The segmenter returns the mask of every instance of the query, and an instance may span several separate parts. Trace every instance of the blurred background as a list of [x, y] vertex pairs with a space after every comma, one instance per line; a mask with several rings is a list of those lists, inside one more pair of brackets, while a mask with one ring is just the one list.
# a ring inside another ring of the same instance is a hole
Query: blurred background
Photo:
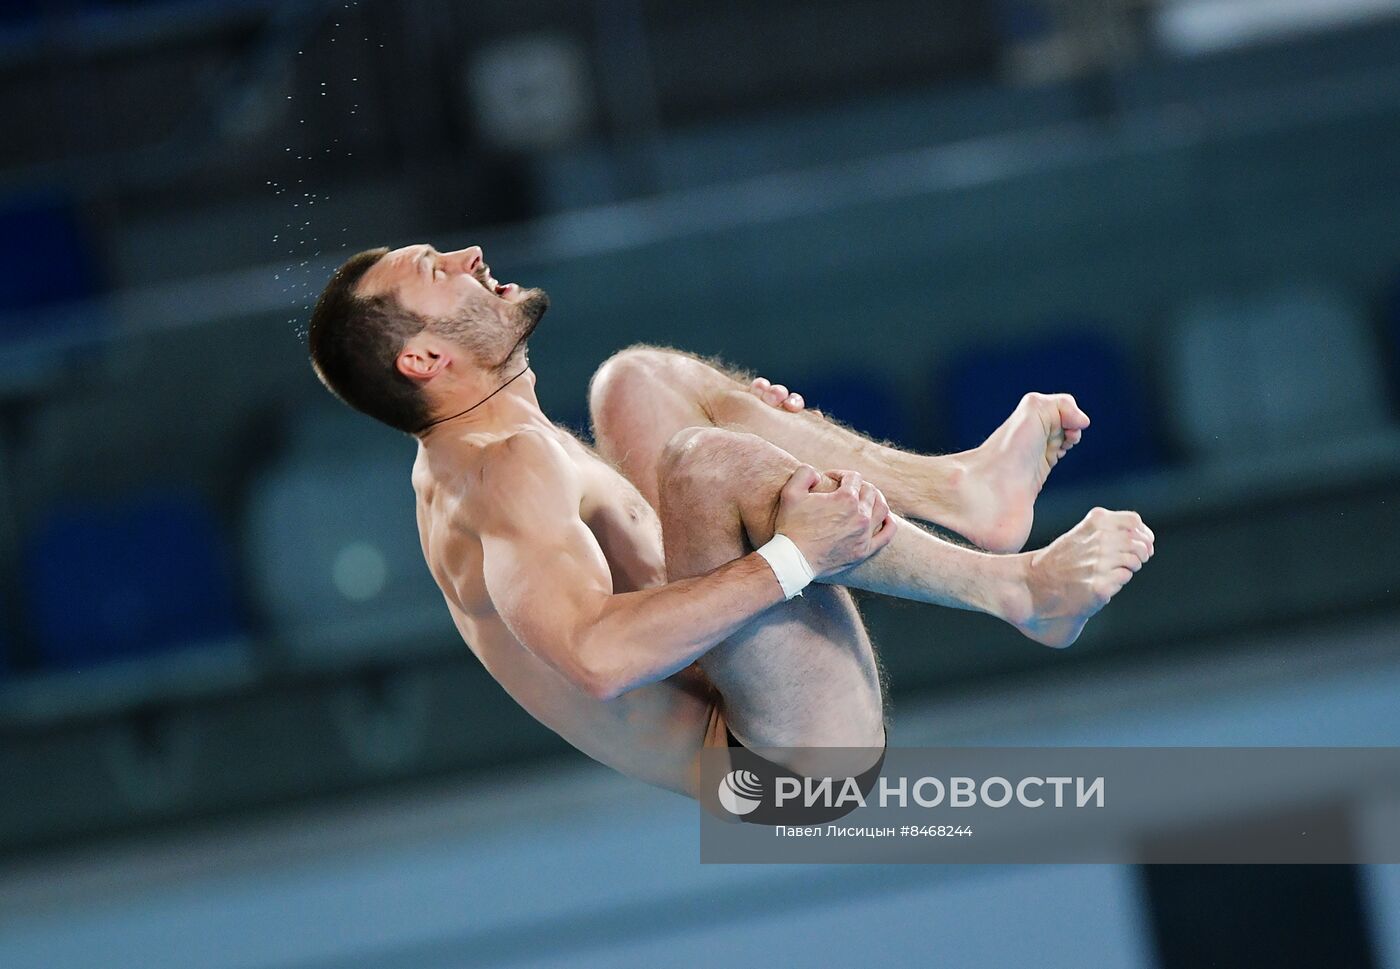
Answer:
[[[864, 431], [925, 452], [973, 446], [1030, 390], [1074, 392], [1095, 425], [1041, 497], [1033, 545], [1042, 545], [1096, 504], [1139, 509], [1158, 535], [1157, 558], [1069, 652], [1043, 651], [988, 618], [867, 599], [865, 611], [891, 677], [894, 744], [1399, 745], [1400, 732], [1400, 2], [1392, 0], [484, 0], [5, 0], [0, 13], [0, 789], [0, 966], [393, 969], [495, 965], [579, 966], [798, 965], [1400, 967], [1400, 871], [1393, 867], [701, 868], [695, 806], [596, 767], [518, 710], [461, 645], [420, 558], [408, 478], [414, 443], [339, 408], [312, 378], [301, 337], [310, 302], [341, 258], [376, 244], [483, 245], [497, 277], [548, 288], [555, 300], [531, 353], [546, 411], [586, 435], [586, 379], [608, 353], [636, 341], [675, 345], [761, 372]], [[1363, 789], [1307, 817], [1362, 844], [1400, 832], [1400, 796]], [[1234, 823], [1277, 817], [1263, 802]], [[1229, 835], [1182, 829], [1152, 839]]]

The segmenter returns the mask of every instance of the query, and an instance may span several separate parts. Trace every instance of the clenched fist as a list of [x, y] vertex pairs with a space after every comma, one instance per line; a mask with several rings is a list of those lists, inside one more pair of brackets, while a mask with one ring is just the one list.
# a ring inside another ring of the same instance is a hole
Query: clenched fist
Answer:
[[818, 578], [826, 577], [858, 564], [876, 553], [892, 540], [897, 524], [881, 492], [856, 472], [840, 470], [827, 472], [826, 478], [810, 466], [803, 465], [793, 473], [781, 491], [775, 528], [794, 542], [802, 552]]

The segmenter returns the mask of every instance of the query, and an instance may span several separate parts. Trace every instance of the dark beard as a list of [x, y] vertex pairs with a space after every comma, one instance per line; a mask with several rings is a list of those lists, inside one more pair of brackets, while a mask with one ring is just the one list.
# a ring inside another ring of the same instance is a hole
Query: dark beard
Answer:
[[526, 290], [526, 296], [514, 306], [512, 316], [516, 324], [517, 338], [509, 351], [495, 368], [499, 372], [512, 369], [519, 365], [526, 353], [526, 344], [550, 306], [548, 293], [541, 289]]

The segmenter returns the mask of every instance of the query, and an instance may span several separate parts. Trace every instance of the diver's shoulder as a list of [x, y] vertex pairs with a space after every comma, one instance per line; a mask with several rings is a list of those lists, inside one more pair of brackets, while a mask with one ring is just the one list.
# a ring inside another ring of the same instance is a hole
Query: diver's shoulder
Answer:
[[421, 446], [413, 471], [415, 486], [420, 482], [437, 487], [455, 485], [464, 487], [482, 484], [488, 476], [500, 477], [508, 473], [538, 464], [549, 465], [566, 456], [561, 446], [543, 428], [521, 427], [485, 435], [477, 433], [449, 441], [444, 440], [432, 446]]
[[516, 458], [543, 457], [561, 450], [555, 436], [544, 428], [532, 426], [521, 426], [499, 434], [483, 444], [480, 448], [483, 460], [493, 460], [498, 461], [512, 457]]
[[568, 461], [567, 453], [554, 435], [541, 428], [525, 427], [500, 436], [483, 445], [475, 458], [481, 484], [491, 488], [512, 487], [541, 476], [554, 477]]

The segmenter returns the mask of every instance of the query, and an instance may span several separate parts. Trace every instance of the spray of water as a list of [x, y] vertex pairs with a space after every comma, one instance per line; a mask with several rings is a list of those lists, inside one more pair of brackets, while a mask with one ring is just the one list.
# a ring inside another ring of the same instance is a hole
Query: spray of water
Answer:
[[[322, 280], [313, 278], [313, 262], [319, 274], [319, 260], [326, 248], [342, 246], [349, 227], [341, 225], [336, 232], [316, 220], [315, 206], [320, 203], [322, 212], [332, 197], [324, 191], [311, 191], [317, 187], [313, 160], [323, 163], [336, 157], [351, 158], [354, 153], [348, 149], [355, 139], [347, 134], [345, 141], [336, 136], [319, 148], [286, 146], [284, 150], [305, 174], [284, 184], [271, 180], [266, 183], [274, 195], [288, 200], [287, 220], [271, 240], [279, 253], [286, 257], [286, 265], [273, 276], [280, 284], [290, 312], [288, 322], [301, 339], [305, 340], [305, 326]], [[360, 106], [356, 97], [352, 97], [346, 119], [334, 119], [336, 128], [353, 133]], [[341, 20], [335, 20], [329, 32], [328, 43], [337, 43], [343, 31]], [[322, 98], [328, 97], [331, 84], [322, 79], [314, 90]], [[308, 105], [298, 105], [298, 95], [287, 94], [286, 99], [305, 113]], [[359, 0], [347, 0], [341, 7], [344, 12], [359, 7]], [[297, 131], [304, 130], [308, 119], [304, 114], [296, 119]], [[322, 104], [317, 115], [324, 119], [329, 113]], [[360, 77], [352, 74], [348, 83], [358, 86]], [[362, 35], [362, 43], [369, 44], [371, 38]], [[306, 57], [303, 49], [296, 52], [299, 58]], [[304, 137], [298, 140], [304, 147], [308, 140]], [[323, 243], [322, 233], [329, 235]]]

